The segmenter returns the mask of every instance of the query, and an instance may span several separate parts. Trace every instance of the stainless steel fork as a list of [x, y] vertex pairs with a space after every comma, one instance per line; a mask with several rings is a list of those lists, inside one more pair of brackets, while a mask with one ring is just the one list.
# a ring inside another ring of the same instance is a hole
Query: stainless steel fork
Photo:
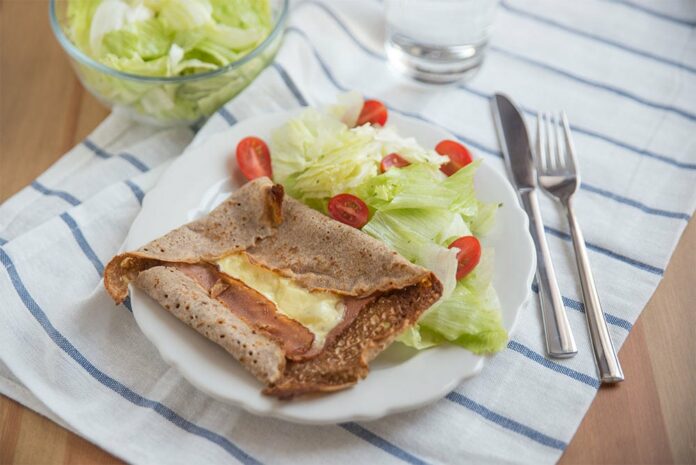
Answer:
[[[551, 117], [549, 113], [537, 115], [537, 154], [536, 161], [539, 185], [549, 194], [563, 205], [568, 219], [581, 283], [586, 316], [594, 354], [602, 383], [616, 383], [622, 381], [624, 377], [617, 355], [610, 336], [593, 277], [583, 235], [573, 210], [573, 197], [579, 186], [580, 182], [574, 148], [566, 114], [561, 112], [561, 125], [557, 116]], [[564, 144], [560, 132], [564, 133]]]

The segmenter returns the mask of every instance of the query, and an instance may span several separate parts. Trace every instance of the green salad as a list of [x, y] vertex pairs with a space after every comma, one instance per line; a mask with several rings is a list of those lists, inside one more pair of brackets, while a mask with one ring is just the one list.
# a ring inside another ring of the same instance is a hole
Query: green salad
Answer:
[[441, 141], [434, 150], [422, 147], [412, 138], [403, 137], [390, 127], [384, 127], [388, 111], [378, 100], [363, 101], [359, 94], [351, 94], [340, 96], [339, 104], [323, 110], [309, 108], [273, 132], [269, 147], [261, 139], [250, 137], [241, 141], [237, 148], [237, 160], [242, 173], [250, 179], [265, 175], [284, 185], [289, 195], [384, 242], [410, 261], [433, 271], [443, 284], [443, 297], [422, 316], [418, 323], [400, 336], [399, 341], [409, 346], [421, 349], [446, 342], [456, 344], [476, 353], [492, 353], [504, 348], [508, 336], [502, 325], [499, 302], [493, 284], [493, 251], [482, 247], [479, 240], [492, 226], [498, 205], [482, 202], [476, 198], [473, 180], [480, 161], [474, 161], [466, 147], [455, 141]]
[[68, 6], [68, 20], [70, 37], [78, 48], [91, 57], [112, 68], [137, 75], [163, 77], [180, 76], [213, 70], [238, 60], [256, 47], [268, 34], [271, 28], [271, 14], [268, 0], [70, 0]]
[[[67, 0], [64, 30], [66, 35], [79, 50], [101, 64], [118, 71], [145, 78], [170, 78], [193, 75], [217, 70], [242, 59], [266, 39], [273, 28], [273, 18], [269, 0]], [[177, 120], [190, 122], [210, 114], [249, 83], [272, 57], [278, 44], [273, 44], [261, 54], [238, 68], [209, 78], [167, 83], [124, 78], [78, 63], [78, 73], [87, 87], [108, 103], [128, 108], [161, 121]]]

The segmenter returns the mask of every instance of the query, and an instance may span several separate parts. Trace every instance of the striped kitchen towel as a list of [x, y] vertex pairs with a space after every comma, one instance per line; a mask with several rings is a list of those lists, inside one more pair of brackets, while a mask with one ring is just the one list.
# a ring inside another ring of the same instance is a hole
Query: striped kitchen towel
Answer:
[[620, 346], [660, 280], [673, 249], [696, 204], [696, 7], [689, 1], [653, 2], [646, 0], [528, 1], [504, 0], [500, 5], [485, 66], [472, 82], [448, 87], [430, 87], [410, 82], [389, 70], [383, 49], [382, 3], [371, 0], [321, 2], [309, 0], [293, 4], [289, 28], [276, 61], [243, 93], [224, 107], [194, 136], [190, 129], [149, 129], [112, 115], [85, 141], [73, 149], [33, 183], [0, 206], [0, 391], [131, 463], [387, 463], [548, 463], [556, 461], [571, 439], [598, 388], [566, 226], [555, 204], [544, 198], [542, 209], [564, 299], [579, 347], [578, 357], [563, 361], [545, 359], [537, 299], [524, 309], [506, 350], [489, 360], [483, 372], [429, 407], [371, 422], [319, 427], [301, 426], [254, 416], [201, 394], [165, 363], [139, 331], [127, 306], [114, 307], [99, 282], [105, 262], [119, 249], [145, 195], [175, 155], [244, 118], [273, 111], [334, 101], [335, 94], [352, 88], [384, 101], [392, 112], [409, 115], [448, 129], [496, 169], [504, 170], [489, 110], [490, 94], [500, 90], [514, 97], [530, 119], [539, 110], [566, 109], [572, 122], [584, 180], [576, 204], [614, 341]]

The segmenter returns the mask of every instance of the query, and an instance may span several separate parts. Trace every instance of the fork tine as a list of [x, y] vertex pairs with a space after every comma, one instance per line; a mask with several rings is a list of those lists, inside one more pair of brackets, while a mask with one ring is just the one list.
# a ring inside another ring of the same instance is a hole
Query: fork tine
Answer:
[[561, 129], [561, 125], [559, 115], [555, 114], [553, 116], [553, 128], [555, 137], [556, 147], [557, 166], [561, 171], [565, 166], [565, 159], [564, 148], [562, 144]]
[[556, 147], [553, 143], [552, 138], [553, 138], [552, 131], [551, 117], [550, 113], [546, 112], [544, 116], [545, 124], [547, 156], [547, 160], [548, 166], [551, 171], [554, 171], [556, 167], [556, 155], [555, 151]]
[[566, 154], [566, 163], [573, 173], [577, 173], [577, 162], [575, 154], [575, 149], [566, 113], [562, 110], [561, 115], [562, 123], [565, 136]]
[[546, 146], [545, 139], [546, 133], [543, 126], [543, 116], [541, 112], [537, 112], [537, 129], [536, 152], [536, 161], [537, 167], [542, 173], [546, 172]]

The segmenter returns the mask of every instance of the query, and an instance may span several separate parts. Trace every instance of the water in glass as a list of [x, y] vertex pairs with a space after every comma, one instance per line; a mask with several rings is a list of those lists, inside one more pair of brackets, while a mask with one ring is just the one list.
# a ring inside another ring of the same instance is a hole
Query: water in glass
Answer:
[[482, 63], [490, 29], [498, 0], [386, 0], [386, 41], [385, 46], [390, 63], [400, 71], [418, 80], [435, 83], [449, 83], [473, 76]]

